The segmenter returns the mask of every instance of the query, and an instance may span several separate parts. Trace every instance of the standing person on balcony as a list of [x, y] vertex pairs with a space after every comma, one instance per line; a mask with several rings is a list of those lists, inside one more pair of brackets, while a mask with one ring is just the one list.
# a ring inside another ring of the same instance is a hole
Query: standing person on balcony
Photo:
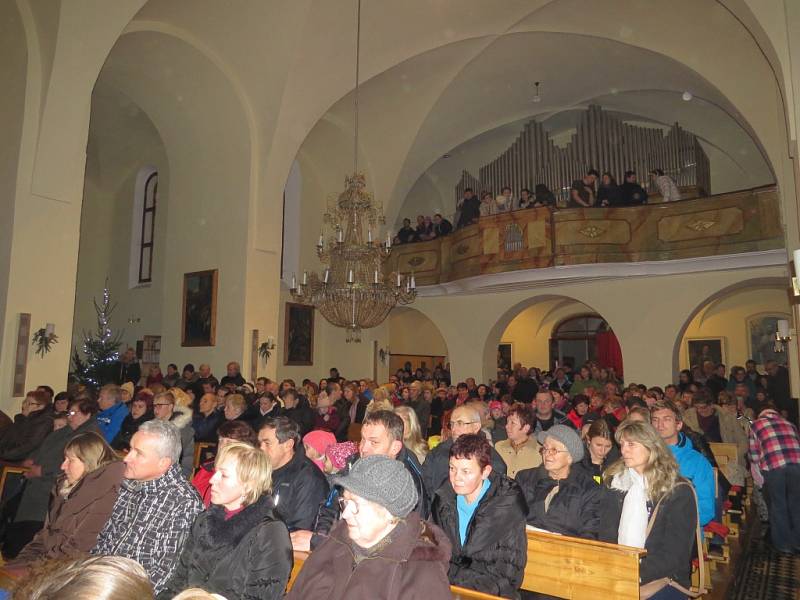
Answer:
[[665, 174], [663, 170], [659, 168], [655, 168], [649, 172], [650, 180], [654, 182], [662, 196], [664, 202], [671, 202], [681, 200], [681, 195], [676, 183], [672, 178]]
[[594, 169], [590, 169], [582, 179], [573, 181], [570, 191], [570, 207], [593, 207], [596, 203], [596, 183], [599, 178], [599, 172]]
[[625, 172], [624, 182], [620, 187], [622, 206], [633, 206], [646, 204], [648, 195], [645, 189], [637, 182], [637, 176], [635, 171], [630, 170]]
[[464, 191], [464, 195], [458, 207], [460, 212], [457, 224], [458, 229], [477, 222], [480, 215], [480, 201], [474, 194], [472, 188], [466, 188]]
[[434, 229], [435, 237], [443, 237], [450, 234], [453, 230], [453, 226], [451, 222], [443, 217], [440, 213], [436, 213], [433, 218]]
[[598, 204], [603, 207], [616, 207], [622, 205], [622, 194], [621, 189], [616, 180], [610, 172], [604, 172], [602, 176], [601, 183], [597, 195]]
[[484, 191], [481, 196], [481, 199], [479, 207], [479, 213], [481, 217], [491, 216], [497, 213], [497, 209], [492, 193], [487, 191]]

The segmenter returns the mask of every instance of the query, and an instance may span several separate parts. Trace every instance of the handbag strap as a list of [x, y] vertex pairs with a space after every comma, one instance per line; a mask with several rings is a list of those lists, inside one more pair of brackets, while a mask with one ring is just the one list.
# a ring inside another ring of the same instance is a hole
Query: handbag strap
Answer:
[[[698, 503], [696, 492], [692, 484], [686, 481], [678, 481], [675, 487], [683, 485], [688, 486], [691, 491], [694, 500], [695, 510], [697, 516], [697, 524], [695, 531], [698, 565], [699, 581], [697, 593], [685, 589], [676, 582], [671, 580], [669, 584], [692, 597], [697, 597], [706, 593], [705, 586], [705, 563], [703, 554], [702, 537], [702, 529], [700, 525]], [[665, 494], [658, 501], [648, 522], [645, 539], [649, 537], [662, 502], [667, 494]]]

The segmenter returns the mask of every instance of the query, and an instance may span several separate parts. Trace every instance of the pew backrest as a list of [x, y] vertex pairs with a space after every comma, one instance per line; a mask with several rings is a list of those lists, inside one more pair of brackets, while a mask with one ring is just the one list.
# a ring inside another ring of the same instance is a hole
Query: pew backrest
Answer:
[[537, 531], [527, 530], [528, 552], [522, 589], [568, 599], [639, 600], [639, 560], [647, 552], [643, 549]]

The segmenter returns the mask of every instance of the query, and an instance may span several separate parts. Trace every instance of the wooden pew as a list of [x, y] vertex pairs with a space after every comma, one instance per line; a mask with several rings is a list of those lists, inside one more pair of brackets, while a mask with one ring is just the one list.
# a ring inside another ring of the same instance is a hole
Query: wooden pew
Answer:
[[193, 473], [197, 471], [202, 463], [206, 462], [208, 459], [207, 454], [216, 454], [217, 443], [209, 442], [195, 442], [194, 450], [193, 469]]
[[528, 530], [528, 555], [522, 589], [569, 599], [639, 600], [639, 560], [647, 552], [642, 549], [536, 531]]
[[[454, 600], [502, 600], [500, 597], [457, 586], [450, 586]], [[287, 586], [287, 592], [291, 589], [297, 576], [305, 561], [308, 557], [309, 553], [296, 551], [294, 554], [294, 563], [289, 582]]]

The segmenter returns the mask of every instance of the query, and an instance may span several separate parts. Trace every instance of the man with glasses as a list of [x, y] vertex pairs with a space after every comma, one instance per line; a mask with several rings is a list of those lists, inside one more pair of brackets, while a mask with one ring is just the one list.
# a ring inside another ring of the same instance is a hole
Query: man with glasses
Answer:
[[[451, 434], [450, 439], [443, 441], [431, 451], [422, 467], [423, 482], [426, 489], [432, 497], [439, 488], [447, 482], [449, 474], [449, 453], [454, 441], [464, 434], [478, 434], [481, 430], [481, 423], [480, 414], [473, 408], [469, 406], [459, 406], [451, 412], [449, 427]], [[505, 475], [507, 471], [506, 465], [501, 456], [492, 447], [491, 454], [492, 471]]]
[[189, 408], [176, 405], [175, 397], [172, 392], [168, 391], [156, 395], [153, 402], [154, 419], [171, 422], [178, 428], [182, 445], [180, 463], [181, 468], [186, 478], [191, 478], [194, 467], [194, 431], [192, 425], [192, 414]]

